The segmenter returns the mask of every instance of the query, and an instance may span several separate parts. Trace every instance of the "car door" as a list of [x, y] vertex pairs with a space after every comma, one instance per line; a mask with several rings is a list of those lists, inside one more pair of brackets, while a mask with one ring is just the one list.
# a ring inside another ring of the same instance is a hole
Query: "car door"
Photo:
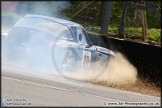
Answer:
[[96, 55], [95, 56], [96, 52], [95, 54], [96, 51], [94, 47], [93, 46], [87, 47], [89, 46], [87, 37], [85, 36], [87, 36], [84, 30], [85, 29], [79, 28], [77, 28], [77, 40], [79, 48], [79, 54], [82, 59], [81, 62], [81, 66], [88, 67], [89, 67], [91, 63], [93, 60], [93, 59]]

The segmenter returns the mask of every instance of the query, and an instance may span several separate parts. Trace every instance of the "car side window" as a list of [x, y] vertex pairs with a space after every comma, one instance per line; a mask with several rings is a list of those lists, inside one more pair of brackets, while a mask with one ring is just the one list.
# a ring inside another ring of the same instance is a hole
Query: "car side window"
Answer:
[[83, 29], [78, 28], [77, 31], [77, 38], [78, 42], [83, 44], [87, 44], [87, 42], [85, 36], [85, 32], [84, 34]]

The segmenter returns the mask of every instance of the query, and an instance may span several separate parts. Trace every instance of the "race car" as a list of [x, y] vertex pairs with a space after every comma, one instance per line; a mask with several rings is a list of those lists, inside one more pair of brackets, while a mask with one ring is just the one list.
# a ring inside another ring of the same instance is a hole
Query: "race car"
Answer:
[[87, 68], [92, 67], [93, 69], [93, 63], [98, 62], [102, 65], [103, 63], [107, 62], [108, 58], [111, 56], [115, 56], [114, 52], [109, 49], [94, 45], [93, 44], [90, 40], [85, 30], [80, 24], [70, 21], [46, 16], [38, 15], [26, 15], [21, 19], [6, 33], [2, 34], [3, 39], [7, 39], [3, 43], [2, 53], [6, 56], [12, 60], [17, 61], [22, 61], [31, 65], [31, 66], [35, 66], [35, 65], [39, 66], [41, 65], [46, 67], [47, 66], [51, 65], [58, 71], [70, 72], [74, 69], [78, 69], [81, 67]]

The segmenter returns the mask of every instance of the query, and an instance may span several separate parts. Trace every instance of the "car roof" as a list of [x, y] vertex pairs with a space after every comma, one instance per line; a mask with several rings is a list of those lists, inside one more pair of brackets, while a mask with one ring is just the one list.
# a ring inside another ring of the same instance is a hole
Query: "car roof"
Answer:
[[23, 17], [39, 18], [46, 19], [52, 21], [57, 22], [69, 27], [75, 26], [78, 27], [82, 27], [80, 24], [70, 21], [58, 18], [51, 17], [47, 16], [39, 15], [27, 15]]

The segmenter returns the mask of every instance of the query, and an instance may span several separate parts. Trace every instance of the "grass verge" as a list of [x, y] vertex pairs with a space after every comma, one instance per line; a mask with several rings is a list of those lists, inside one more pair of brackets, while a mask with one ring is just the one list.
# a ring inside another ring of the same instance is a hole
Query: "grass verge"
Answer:
[[[151, 28], [153, 29], [147, 29], [147, 33], [148, 39], [153, 41], [160, 42], [161, 42], [161, 29], [157, 29]], [[133, 36], [142, 37], [142, 28], [135, 28], [132, 27], [125, 29], [124, 34], [127, 34]], [[117, 36], [118, 32], [118, 28], [113, 28], [109, 27], [108, 30], [108, 32], [112, 32], [116, 34]]]

